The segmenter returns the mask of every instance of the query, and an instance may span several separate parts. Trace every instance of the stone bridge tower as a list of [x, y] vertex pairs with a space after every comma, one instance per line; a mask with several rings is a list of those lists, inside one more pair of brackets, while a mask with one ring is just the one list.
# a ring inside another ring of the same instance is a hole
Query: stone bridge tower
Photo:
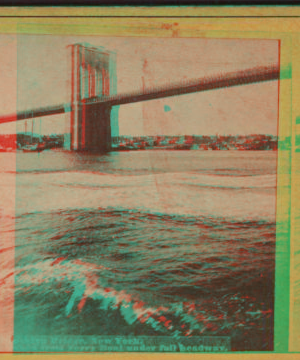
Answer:
[[112, 107], [102, 104], [85, 105], [85, 101], [89, 98], [96, 97], [105, 97], [116, 93], [116, 67], [115, 54], [107, 51], [101, 47], [95, 47], [84, 44], [75, 44], [70, 46], [71, 50], [71, 105], [72, 109], [71, 114], [70, 149], [77, 151], [86, 151], [105, 152], [110, 151], [112, 131], [118, 136], [118, 121], [116, 114], [112, 120], [111, 118]]

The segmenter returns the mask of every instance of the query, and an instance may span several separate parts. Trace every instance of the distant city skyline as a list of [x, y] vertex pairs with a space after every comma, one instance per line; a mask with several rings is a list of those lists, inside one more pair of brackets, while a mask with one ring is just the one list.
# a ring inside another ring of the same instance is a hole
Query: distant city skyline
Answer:
[[[70, 61], [67, 45], [79, 42], [87, 42], [96, 46], [103, 46], [109, 50], [115, 51], [117, 55], [117, 83], [118, 93], [185, 80], [258, 66], [278, 63], [279, 49], [277, 40], [203, 39], [133, 38], [81, 37], [34, 35], [0, 35], [0, 48], [2, 52], [0, 78], [1, 83], [7, 85], [0, 90], [0, 115], [13, 113], [18, 110], [70, 102]], [[277, 134], [278, 112], [278, 81], [262, 83], [210, 91], [121, 106], [119, 110], [119, 123], [120, 135], [142, 136], [147, 135], [218, 135]], [[41, 119], [41, 134], [64, 133], [69, 129], [69, 113]], [[0, 133], [23, 132], [25, 126], [23, 121], [16, 124], [8, 124], [0, 125]]]
[[[279, 145], [283, 150], [289, 146], [287, 141], [279, 141], [277, 136], [261, 134], [252, 135], [221, 136], [194, 135], [164, 136], [120, 136], [112, 137], [111, 147], [111, 151], [148, 150], [154, 149], [169, 150], [269, 150], [276, 151]], [[0, 134], [0, 151], [12, 151], [16, 148], [20, 150], [24, 149], [25, 152], [34, 151], [40, 152], [46, 150], [54, 148], [60, 148], [69, 149], [69, 138], [65, 136], [67, 134], [53, 135], [46, 135], [42, 136], [37, 133], [26, 133], [12, 134], [8, 135]]]

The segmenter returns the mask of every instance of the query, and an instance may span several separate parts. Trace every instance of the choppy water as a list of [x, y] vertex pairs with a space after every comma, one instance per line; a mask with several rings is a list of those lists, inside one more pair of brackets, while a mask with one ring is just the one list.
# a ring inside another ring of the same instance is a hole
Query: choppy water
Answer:
[[[273, 350], [273, 312], [275, 245], [276, 153], [268, 151], [205, 151], [139, 151], [97, 156], [52, 152], [37, 154], [17, 154], [15, 242], [15, 269], [12, 274], [7, 263], [7, 276], [15, 276], [15, 333], [22, 334], [57, 335], [147, 335], [179, 336], [230, 335], [233, 350]], [[11, 188], [15, 169], [7, 163], [9, 154], [1, 154], [1, 190]], [[1, 210], [3, 232], [12, 231], [5, 220], [8, 215], [4, 206]], [[3, 196], [8, 196], [8, 191], [3, 191]]]

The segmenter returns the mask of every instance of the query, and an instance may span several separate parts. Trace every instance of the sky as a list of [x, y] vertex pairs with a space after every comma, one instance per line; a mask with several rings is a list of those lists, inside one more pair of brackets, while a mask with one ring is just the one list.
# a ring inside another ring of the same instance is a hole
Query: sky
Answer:
[[[81, 42], [103, 47], [116, 53], [117, 73], [117, 92], [122, 93], [141, 89], [144, 81], [146, 87], [159, 85], [249, 68], [262, 65], [277, 64], [279, 56], [277, 40], [177, 38], [110, 37], [84, 36], [80, 37], [43, 35], [0, 35], [0, 109], [0, 115], [9, 114], [33, 108], [70, 102], [71, 78], [70, 44]], [[209, 91], [119, 106], [119, 135], [196, 135], [277, 134], [278, 112], [278, 81], [271, 81], [262, 83]], [[44, 134], [69, 132], [70, 114], [59, 115], [44, 117], [35, 121], [34, 131]], [[25, 126], [23, 122], [0, 125], [0, 133], [24, 132]], [[27, 128], [32, 128], [29, 120]]]

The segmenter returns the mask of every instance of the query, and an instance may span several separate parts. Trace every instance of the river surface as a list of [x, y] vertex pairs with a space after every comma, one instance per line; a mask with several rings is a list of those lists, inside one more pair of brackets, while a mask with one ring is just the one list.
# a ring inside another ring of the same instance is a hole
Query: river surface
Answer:
[[[1, 190], [4, 201], [0, 208], [2, 233], [15, 231], [14, 271], [10, 272], [8, 263], [2, 263], [4, 290], [6, 277], [14, 276], [14, 336], [33, 335], [88, 335], [181, 336], [230, 336], [232, 350], [273, 350], [276, 178], [277, 151], [150, 151], [117, 152], [106, 155], [87, 155], [56, 151], [33, 153], [0, 153]], [[10, 201], [12, 189], [15, 189], [14, 229], [10, 228], [12, 215], [4, 204]], [[13, 251], [4, 244], [4, 252]]]

